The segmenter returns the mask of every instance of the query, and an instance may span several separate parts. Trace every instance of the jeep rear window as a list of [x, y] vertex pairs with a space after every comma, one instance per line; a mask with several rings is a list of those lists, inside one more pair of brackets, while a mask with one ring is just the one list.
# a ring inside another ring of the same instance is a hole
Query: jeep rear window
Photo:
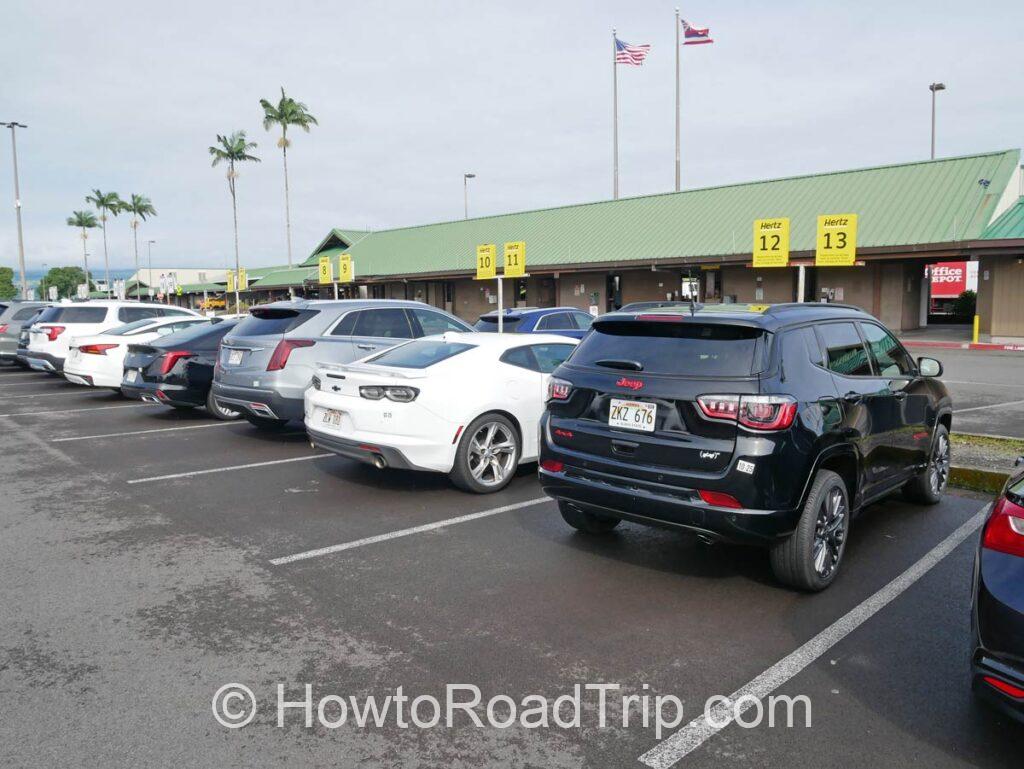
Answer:
[[450, 358], [474, 347], [474, 345], [441, 341], [423, 340], [400, 345], [372, 358], [366, 362], [384, 366], [403, 368], [424, 369]]
[[248, 317], [244, 318], [234, 329], [235, 336], [257, 336], [282, 335], [300, 326], [319, 313], [319, 310], [300, 310], [288, 308], [273, 308], [268, 307], [253, 309]]
[[642, 371], [646, 373], [696, 377], [720, 377], [749, 376], [765, 369], [767, 345], [765, 332], [761, 329], [737, 325], [676, 322], [609, 321], [595, 323], [592, 331], [576, 349], [569, 363], [574, 366]]
[[[481, 316], [474, 327], [477, 331], [497, 333], [498, 329], [498, 320], [497, 316]], [[522, 321], [522, 316], [505, 317], [502, 324], [502, 328], [503, 332], [515, 332]]]

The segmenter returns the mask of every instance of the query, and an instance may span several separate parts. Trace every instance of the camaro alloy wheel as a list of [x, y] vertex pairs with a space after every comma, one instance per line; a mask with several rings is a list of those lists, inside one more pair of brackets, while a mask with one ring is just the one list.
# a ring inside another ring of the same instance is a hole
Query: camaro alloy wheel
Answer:
[[467, 457], [469, 472], [473, 479], [484, 486], [495, 486], [502, 485], [516, 469], [518, 449], [516, 435], [504, 422], [491, 421], [483, 424], [475, 431], [470, 440]]
[[844, 495], [839, 488], [833, 487], [825, 496], [819, 507], [815, 528], [814, 542], [812, 551], [814, 568], [819, 577], [828, 579], [838, 564], [841, 557], [845, 538], [847, 511]]
[[932, 493], [937, 496], [943, 493], [948, 482], [951, 463], [951, 455], [948, 437], [944, 432], [940, 432], [936, 439], [929, 470], [929, 482]]

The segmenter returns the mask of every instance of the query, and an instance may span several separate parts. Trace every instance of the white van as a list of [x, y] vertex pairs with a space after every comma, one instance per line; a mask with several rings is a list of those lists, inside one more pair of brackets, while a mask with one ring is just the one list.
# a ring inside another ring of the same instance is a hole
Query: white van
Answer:
[[73, 338], [100, 333], [141, 319], [180, 316], [201, 317], [199, 313], [192, 310], [154, 303], [114, 300], [100, 300], [86, 302], [61, 304], [50, 307], [41, 313], [30, 328], [28, 346], [25, 356], [26, 362], [32, 369], [51, 372], [61, 372]]

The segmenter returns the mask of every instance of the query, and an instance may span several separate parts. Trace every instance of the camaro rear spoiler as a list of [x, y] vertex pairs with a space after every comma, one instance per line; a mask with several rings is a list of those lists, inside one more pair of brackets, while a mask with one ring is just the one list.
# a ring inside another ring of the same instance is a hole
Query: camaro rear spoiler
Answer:
[[372, 364], [342, 364], [327, 362], [317, 362], [318, 372], [324, 372], [325, 376], [343, 376], [347, 374], [357, 374], [365, 376], [377, 376], [392, 379], [406, 379], [413, 380], [426, 378], [426, 371], [422, 369], [409, 369], [383, 366]]

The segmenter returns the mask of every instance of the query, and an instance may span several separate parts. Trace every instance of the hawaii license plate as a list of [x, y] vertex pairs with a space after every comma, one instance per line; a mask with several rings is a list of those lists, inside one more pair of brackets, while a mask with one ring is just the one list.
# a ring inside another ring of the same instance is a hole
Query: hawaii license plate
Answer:
[[326, 425], [337, 427], [339, 426], [342, 418], [342, 412], [334, 410], [325, 409], [322, 418], [322, 423]]
[[229, 350], [228, 360], [227, 361], [228, 365], [240, 365], [242, 361], [243, 354], [243, 350]]
[[652, 403], [617, 399], [611, 399], [608, 422], [610, 427], [621, 428], [651, 432], [655, 431], [657, 404]]
[[134, 383], [138, 380], [139, 371], [134, 369], [125, 370], [124, 381], [128, 383]]

